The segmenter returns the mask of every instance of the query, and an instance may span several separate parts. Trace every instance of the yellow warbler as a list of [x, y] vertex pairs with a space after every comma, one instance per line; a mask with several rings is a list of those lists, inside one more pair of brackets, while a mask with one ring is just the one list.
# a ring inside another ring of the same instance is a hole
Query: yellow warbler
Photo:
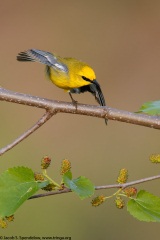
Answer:
[[[96, 80], [95, 72], [93, 70], [89, 65], [76, 59], [72, 58], [63, 58], [53, 54], [49, 52], [44, 51], [35, 49], [29, 49], [29, 50], [22, 52], [18, 53], [17, 60], [20, 61], [29, 61], [38, 62], [46, 65], [46, 71], [49, 78], [56, 86], [63, 89], [68, 92], [71, 98], [73, 103], [76, 104], [76, 102], [73, 98], [71, 94], [74, 93], [83, 93], [87, 91], [93, 94], [98, 103], [102, 106], [106, 106], [104, 97], [99, 84]], [[105, 121], [107, 124], [107, 119]]]

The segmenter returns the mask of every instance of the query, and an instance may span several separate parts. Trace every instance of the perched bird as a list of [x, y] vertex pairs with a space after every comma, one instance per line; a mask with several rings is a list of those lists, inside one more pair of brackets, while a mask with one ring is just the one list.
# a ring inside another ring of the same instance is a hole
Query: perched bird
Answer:
[[[62, 58], [53, 54], [49, 52], [44, 51], [35, 49], [29, 49], [29, 50], [22, 52], [18, 53], [17, 60], [20, 61], [29, 61], [38, 62], [46, 65], [46, 71], [49, 78], [56, 86], [63, 89], [68, 92], [71, 98], [73, 103], [76, 104], [77, 102], [73, 99], [72, 94], [73, 93], [83, 93], [88, 91], [89, 92], [93, 94], [98, 103], [102, 106], [106, 106], [104, 97], [99, 84], [96, 80], [95, 72], [93, 70], [89, 65], [76, 59], [72, 58]], [[107, 123], [107, 119], [105, 119], [106, 125]]]

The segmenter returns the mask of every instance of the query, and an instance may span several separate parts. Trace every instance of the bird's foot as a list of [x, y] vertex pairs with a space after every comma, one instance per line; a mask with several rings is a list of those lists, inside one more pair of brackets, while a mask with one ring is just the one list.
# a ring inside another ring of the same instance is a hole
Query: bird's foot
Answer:
[[69, 92], [70, 97], [74, 106], [75, 106], [75, 107], [77, 111], [77, 107], [78, 101], [74, 100], [71, 93]]
[[73, 99], [72, 98], [72, 102], [76, 109], [77, 110], [78, 101], [77, 101]]

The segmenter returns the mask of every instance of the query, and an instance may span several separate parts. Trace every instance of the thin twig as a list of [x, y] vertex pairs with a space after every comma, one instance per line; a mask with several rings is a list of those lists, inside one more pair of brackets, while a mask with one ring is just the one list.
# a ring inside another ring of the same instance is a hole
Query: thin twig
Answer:
[[[95, 186], [95, 190], [109, 189], [114, 188], [121, 188], [123, 189], [128, 187], [131, 186], [139, 184], [150, 181], [155, 180], [160, 178], [160, 175], [156, 175], [158, 176], [154, 176], [137, 180], [122, 184], [116, 184], [100, 186]], [[65, 188], [65, 189], [57, 191], [49, 192], [41, 194], [34, 195], [29, 198], [29, 199], [33, 199], [38, 198], [50, 196], [60, 194], [72, 192], [71, 189], [67, 188]]]
[[108, 106], [104, 107], [95, 106], [91, 105], [77, 104], [77, 108], [71, 103], [55, 101], [42, 98], [24, 94], [15, 92], [1, 88], [0, 89], [0, 100], [15, 103], [42, 108], [47, 110], [50, 109], [55, 112], [60, 113], [58, 112], [76, 114], [91, 116], [102, 118], [107, 118], [107, 119], [119, 121], [137, 125], [139, 125], [156, 129], [160, 129], [160, 117], [158, 116], [153, 116], [142, 114], [133, 113], [125, 111], [107, 107]]
[[122, 184], [116, 184], [110, 185], [98, 186], [94, 188], [97, 190], [107, 189], [114, 188], [127, 188], [127, 187], [139, 184], [150, 181], [155, 180], [160, 178], [160, 175], [155, 175], [157, 176], [153, 176], [137, 180], [129, 182]]
[[26, 131], [11, 143], [1, 149], [0, 150], [0, 156], [4, 154], [4, 153], [8, 151], [18, 144], [39, 128], [47, 121], [53, 116], [54, 112], [46, 111], [44, 115], [29, 129]]
[[65, 188], [65, 189], [52, 192], [46, 192], [42, 194], [39, 194], [31, 196], [28, 200], [31, 199], [39, 198], [44, 197], [55, 195], [59, 194], [72, 192], [69, 188]]

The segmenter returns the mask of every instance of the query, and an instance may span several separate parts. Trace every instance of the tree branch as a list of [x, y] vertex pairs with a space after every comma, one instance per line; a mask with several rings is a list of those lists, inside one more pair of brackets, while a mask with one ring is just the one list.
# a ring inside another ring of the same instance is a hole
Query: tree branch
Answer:
[[[95, 186], [95, 190], [109, 189], [114, 188], [122, 188], [122, 189], [135, 185], [150, 181], [155, 180], [160, 178], [160, 175], [156, 175], [158, 176], [154, 176], [137, 180], [122, 184], [116, 184], [100, 186]], [[42, 193], [44, 194], [39, 194], [31, 196], [28, 200], [30, 199], [34, 199], [37, 198], [50, 196], [60, 194], [72, 192], [69, 188], [65, 188], [62, 190], [57, 191]]]
[[35, 131], [39, 128], [47, 121], [53, 116], [54, 112], [46, 111], [46, 112], [34, 125], [20, 136], [11, 143], [1, 149], [0, 150], [0, 156], [3, 155], [3, 154], [11, 149], [22, 141]]
[[111, 120], [115, 120], [132, 124], [139, 125], [156, 129], [160, 129], [160, 117], [134, 113], [129, 112], [112, 108], [108, 107], [103, 107], [90, 105], [78, 104], [76, 109], [74, 105], [71, 103], [55, 101], [42, 98], [29, 95], [15, 92], [1, 88], [0, 89], [0, 100], [15, 103], [36, 107], [48, 110], [55, 113], [67, 113], [91, 116], [102, 118], [107, 118]]

